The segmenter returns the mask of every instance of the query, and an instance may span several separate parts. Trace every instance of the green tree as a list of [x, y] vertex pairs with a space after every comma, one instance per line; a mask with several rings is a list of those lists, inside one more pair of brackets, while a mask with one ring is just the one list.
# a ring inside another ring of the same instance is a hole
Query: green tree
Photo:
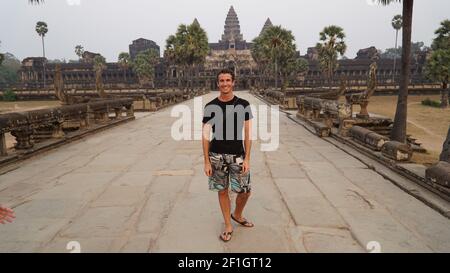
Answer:
[[296, 51], [295, 53], [291, 52], [293, 54], [289, 56], [285, 56], [288, 58], [282, 59], [279, 63], [279, 67], [281, 78], [281, 91], [284, 92], [289, 85], [289, 80], [290, 78], [294, 78], [300, 73], [302, 73], [308, 70], [308, 63], [305, 59], [298, 57]]
[[[383, 52], [380, 54], [380, 58], [391, 59], [397, 58], [397, 59], [401, 58], [403, 48], [400, 46], [396, 48], [388, 48]], [[415, 58], [419, 53], [426, 51], [430, 49], [429, 47], [425, 46], [424, 42], [418, 41], [420, 42], [412, 42], [411, 45], [411, 52], [410, 56], [411, 58]]]
[[76, 54], [79, 58], [80, 61], [84, 52], [84, 48], [81, 45], [77, 45], [75, 48], [75, 52]]
[[433, 41], [431, 48], [434, 50], [439, 49], [445, 49], [449, 47], [450, 47], [450, 20], [447, 19], [442, 22], [440, 28], [439, 28], [434, 32], [437, 36]]
[[400, 85], [399, 93], [393, 128], [391, 132], [391, 139], [397, 141], [404, 143], [406, 142], [407, 109], [408, 89], [410, 78], [411, 47], [411, 40], [412, 24], [414, 0], [378, 0], [378, 2], [384, 5], [388, 5], [394, 2], [402, 2], [403, 6], [402, 16], [403, 20], [402, 50]]
[[[399, 31], [402, 27], [403, 23], [402, 16], [400, 15], [395, 15], [391, 22], [392, 26], [396, 32], [395, 44], [395, 48], [397, 51], [398, 33]], [[393, 74], [393, 81], [395, 84], [395, 80], [396, 62], [397, 57], [398, 56], [394, 55]]]
[[0, 85], [7, 86], [12, 86], [18, 82], [19, 81], [19, 77], [18, 73], [17, 73], [21, 66], [21, 62], [13, 55], [9, 53], [5, 53], [7, 54], [4, 54], [4, 59], [2, 65], [0, 65]]
[[125, 52], [121, 52], [118, 57], [118, 63], [122, 70], [123, 70], [123, 75], [125, 83], [126, 81], [126, 70], [130, 67], [131, 63], [131, 59], [129, 53]]
[[338, 67], [338, 57], [344, 55], [346, 51], [347, 47], [344, 40], [345, 34], [342, 28], [338, 26], [332, 25], [331, 26], [325, 27], [321, 33], [320, 31], [320, 37], [321, 43], [317, 43], [316, 47], [318, 51], [319, 57], [319, 63], [322, 71], [326, 76], [328, 80], [330, 89], [332, 85], [333, 76], [336, 71]]
[[433, 51], [431, 55], [427, 61], [426, 70], [426, 74], [431, 80], [441, 82], [442, 86], [441, 97], [441, 108], [447, 108], [449, 103], [449, 94], [450, 90], [447, 90], [449, 81], [450, 73], [450, 20], [446, 20], [441, 23], [441, 27], [434, 32], [437, 36], [433, 41], [432, 45]]
[[16, 101], [17, 98], [15, 93], [10, 89], [7, 89], [3, 94], [3, 100], [6, 101]]
[[158, 52], [154, 49], [149, 49], [140, 53], [136, 56], [132, 65], [133, 68], [138, 77], [140, 84], [143, 85], [149, 81], [154, 89], [154, 81], [155, 67], [159, 61], [159, 57]]
[[[188, 80], [188, 86], [192, 87], [192, 79], [194, 76], [195, 67], [204, 63], [209, 50], [208, 39], [206, 32], [200, 25], [196, 19], [191, 25], [180, 24], [175, 35], [170, 35], [166, 41], [166, 45], [165, 54], [171, 62], [177, 65], [183, 72], [183, 77], [185, 81]], [[187, 78], [187, 74], [189, 74], [189, 78]]]
[[265, 89], [267, 88], [266, 83], [266, 76], [268, 72], [269, 69], [268, 69], [270, 61], [270, 56], [265, 54], [263, 41], [262, 40], [262, 33], [257, 37], [253, 40], [253, 45], [251, 48], [251, 53], [253, 58], [257, 64], [258, 66], [260, 80], [259, 80], [261, 88]]
[[261, 35], [253, 40], [252, 54], [260, 66], [265, 65], [265, 66], [269, 65], [273, 69], [275, 84], [275, 91], [278, 87], [278, 79], [280, 75], [282, 82], [281, 89], [283, 92], [287, 84], [287, 78], [291, 73], [296, 72], [303, 67], [298, 59], [295, 42], [295, 39], [291, 31], [285, 29], [280, 26], [270, 26], [261, 33]]
[[100, 55], [98, 55], [94, 57], [93, 62], [93, 66], [95, 73], [95, 83], [96, 89], [100, 97], [104, 98], [107, 97], [105, 91], [104, 92], [103, 78], [102, 76], [103, 72], [106, 68], [106, 61], [104, 57]]
[[[45, 49], [44, 38], [48, 31], [48, 27], [46, 23], [41, 21], [37, 22], [35, 30], [42, 39], [43, 56], [45, 59]], [[46, 87], [46, 62], [44, 59], [43, 68], [43, 78], [44, 90]]]
[[3, 62], [4, 58], [4, 54], [0, 53], [0, 66]]

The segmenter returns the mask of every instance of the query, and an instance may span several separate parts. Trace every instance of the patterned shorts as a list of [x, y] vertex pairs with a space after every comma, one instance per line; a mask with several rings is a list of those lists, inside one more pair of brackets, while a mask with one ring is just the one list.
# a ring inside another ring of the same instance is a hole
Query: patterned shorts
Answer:
[[244, 174], [241, 174], [242, 167], [244, 156], [225, 154], [219, 154], [210, 152], [209, 155], [211, 163], [212, 169], [212, 175], [209, 179], [209, 190], [218, 192], [227, 189], [230, 185], [232, 191], [238, 193], [246, 193], [250, 192], [251, 188], [250, 183], [250, 171]]

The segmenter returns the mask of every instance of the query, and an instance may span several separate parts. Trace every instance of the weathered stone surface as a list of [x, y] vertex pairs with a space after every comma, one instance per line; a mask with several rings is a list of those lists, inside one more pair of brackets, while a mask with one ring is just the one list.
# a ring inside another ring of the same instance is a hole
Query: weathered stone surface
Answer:
[[441, 161], [426, 170], [426, 178], [429, 182], [437, 184], [443, 186], [447, 188], [450, 188], [450, 163]]
[[[0, 226], [0, 252], [69, 252], [66, 248], [68, 241], [79, 241], [83, 252], [332, 252], [365, 252], [368, 241], [380, 241], [382, 252], [448, 252], [450, 248], [450, 225], [448, 219], [397, 187], [354, 158], [323, 139], [319, 138], [281, 114], [280, 119], [280, 144], [277, 152], [263, 152], [259, 149], [260, 141], [255, 141], [252, 147], [252, 194], [244, 213], [245, 217], [255, 223], [255, 228], [250, 229], [234, 224], [233, 240], [225, 245], [218, 237], [223, 228], [223, 220], [216, 194], [208, 190], [208, 178], [204, 175], [201, 145], [199, 141], [176, 142], [170, 138], [170, 124], [174, 121], [168, 109], [140, 116], [133, 122], [89, 137], [26, 162], [18, 168], [0, 176], [0, 203], [11, 206], [17, 211], [15, 223]], [[254, 104], [261, 103], [243, 91], [239, 95]], [[205, 103], [218, 94], [213, 93], [204, 97]], [[122, 191], [127, 200], [119, 200], [122, 187], [128, 190]], [[236, 194], [231, 194], [234, 209]], [[109, 165], [120, 167], [107, 169]], [[100, 204], [108, 207], [95, 207]]]
[[358, 142], [372, 149], [373, 150], [379, 151], [381, 150], [384, 143], [388, 141], [388, 138], [378, 134], [370, 130], [363, 127], [357, 126], [353, 126], [349, 131], [351, 136]]
[[440, 161], [450, 162], [450, 126], [447, 135], [447, 137], [443, 144], [443, 147], [442, 152], [440, 156]]
[[381, 149], [383, 155], [391, 159], [398, 161], [408, 161], [411, 159], [413, 151], [409, 145], [395, 141], [388, 141], [383, 145], [382, 150]]
[[316, 131], [316, 134], [320, 137], [327, 137], [329, 136], [331, 132], [331, 128], [328, 126], [320, 122], [317, 122], [313, 121], [311, 123]]

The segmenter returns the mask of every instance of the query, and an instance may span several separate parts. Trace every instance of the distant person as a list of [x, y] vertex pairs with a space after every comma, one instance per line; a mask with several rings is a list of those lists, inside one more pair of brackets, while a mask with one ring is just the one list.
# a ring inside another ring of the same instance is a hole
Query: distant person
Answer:
[[[235, 77], [234, 72], [228, 69], [223, 69], [217, 76], [217, 83], [220, 91], [220, 95], [205, 106], [203, 121], [203, 136], [202, 141], [204, 157], [204, 169], [205, 173], [209, 178], [209, 190], [218, 192], [219, 202], [225, 222], [225, 229], [219, 237], [225, 242], [231, 240], [233, 229], [231, 219], [246, 227], [254, 227], [253, 223], [244, 218], [242, 214], [245, 206], [250, 196], [250, 161], [251, 139], [251, 125], [252, 113], [247, 100], [238, 97], [234, 95], [233, 90], [235, 82]], [[231, 214], [231, 208], [229, 195], [228, 191], [230, 189], [237, 194], [235, 211]], [[213, 133], [212, 141], [209, 140], [210, 136], [211, 128]], [[243, 128], [245, 137], [242, 137]]]
[[7, 222], [12, 223], [13, 219], [15, 218], [14, 211], [11, 209], [7, 207], [0, 205], [0, 222], [1, 224], [5, 224]]

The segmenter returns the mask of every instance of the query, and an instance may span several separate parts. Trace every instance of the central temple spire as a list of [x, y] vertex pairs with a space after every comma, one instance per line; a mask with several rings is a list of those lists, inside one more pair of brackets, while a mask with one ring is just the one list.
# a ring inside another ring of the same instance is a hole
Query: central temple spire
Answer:
[[231, 41], [241, 41], [243, 40], [243, 36], [240, 32], [240, 27], [238, 18], [233, 6], [231, 6], [228, 12], [228, 14], [226, 18], [224, 30], [224, 33], [220, 42]]

